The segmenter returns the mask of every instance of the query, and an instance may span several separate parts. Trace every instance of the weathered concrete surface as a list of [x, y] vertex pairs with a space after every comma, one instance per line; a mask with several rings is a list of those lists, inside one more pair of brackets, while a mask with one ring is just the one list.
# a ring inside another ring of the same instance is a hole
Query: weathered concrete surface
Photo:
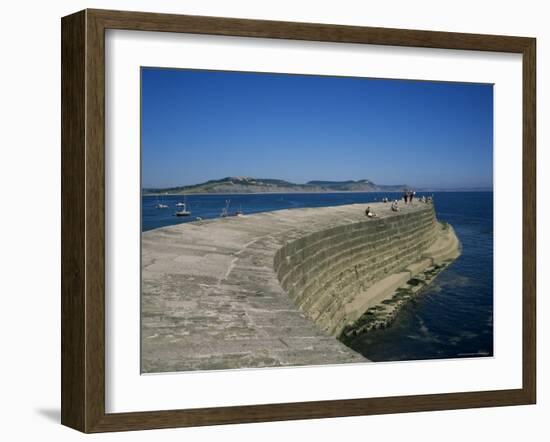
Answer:
[[422, 254], [437, 242], [437, 224], [432, 206], [417, 201], [414, 205], [402, 206], [400, 212], [391, 212], [389, 204], [370, 204], [379, 218], [367, 219], [364, 214], [365, 205], [351, 205], [320, 208], [287, 210], [183, 224], [142, 233], [142, 372], [155, 372], [363, 362], [367, 360], [332, 337], [353, 319], [345, 308], [375, 283], [422, 258]]

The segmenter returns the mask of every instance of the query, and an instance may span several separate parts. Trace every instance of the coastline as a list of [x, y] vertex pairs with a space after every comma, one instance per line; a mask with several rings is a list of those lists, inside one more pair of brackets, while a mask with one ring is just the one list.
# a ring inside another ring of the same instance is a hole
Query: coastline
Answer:
[[402, 191], [341, 191], [332, 190], [328, 191], [285, 191], [263, 192], [244, 192], [226, 193], [204, 192], [176, 193], [168, 193], [142, 194], [141, 197], [158, 196], [184, 196], [199, 195], [203, 196], [207, 195], [224, 196], [239, 195], [243, 196], [250, 195], [268, 195], [272, 194], [276, 195], [285, 194], [337, 194], [348, 193], [352, 194], [363, 193], [402, 193]]
[[[329, 191], [295, 191], [255, 192], [220, 193], [210, 192], [173, 193], [163, 193], [141, 194], [142, 197], [178, 196], [182, 197], [195, 195], [204, 196], [208, 195], [221, 196], [230, 196], [235, 195], [239, 196], [258, 195], [268, 195], [272, 194], [276, 195], [285, 194], [344, 194], [377, 193], [402, 194], [403, 190], [395, 191], [374, 190], [372, 191], [339, 191], [331, 190]], [[433, 192], [437, 193], [481, 192], [493, 192], [493, 189], [469, 190], [462, 190], [464, 189], [451, 190], [423, 189], [415, 191], [420, 194]]]

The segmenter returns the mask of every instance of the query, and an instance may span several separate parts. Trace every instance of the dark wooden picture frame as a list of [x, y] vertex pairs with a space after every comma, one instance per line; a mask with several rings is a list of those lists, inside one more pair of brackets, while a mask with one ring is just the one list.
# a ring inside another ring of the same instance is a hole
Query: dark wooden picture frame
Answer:
[[[536, 403], [536, 187], [536, 42], [534, 38], [331, 25], [99, 10], [84, 10], [62, 19], [62, 337], [62, 399], [61, 420], [63, 424], [84, 432], [97, 432], [317, 418], [527, 404]], [[105, 412], [105, 107], [105, 29], [154, 31], [398, 46], [519, 53], [523, 58], [523, 326], [523, 386], [518, 389], [274, 404], [109, 414]]]

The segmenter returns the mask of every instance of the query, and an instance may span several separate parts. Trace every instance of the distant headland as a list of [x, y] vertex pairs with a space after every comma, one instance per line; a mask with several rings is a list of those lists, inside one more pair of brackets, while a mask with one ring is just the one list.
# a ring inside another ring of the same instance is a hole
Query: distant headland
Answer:
[[397, 192], [409, 187], [405, 184], [387, 185], [376, 184], [367, 179], [358, 180], [336, 181], [326, 181], [316, 180], [301, 184], [293, 183], [288, 181], [277, 179], [270, 179], [247, 177], [227, 177], [216, 180], [211, 180], [198, 184], [165, 188], [143, 188], [143, 195], [172, 194], [191, 194], [195, 193], [222, 194], [272, 193], [298, 193], [347, 192]]

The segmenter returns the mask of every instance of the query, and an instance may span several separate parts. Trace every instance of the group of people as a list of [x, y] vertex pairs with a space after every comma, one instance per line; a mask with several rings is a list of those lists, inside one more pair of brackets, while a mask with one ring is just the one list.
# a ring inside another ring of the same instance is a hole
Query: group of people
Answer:
[[[403, 199], [405, 204], [412, 204], [413, 199], [416, 195], [416, 192], [411, 190], [405, 190], [403, 194]], [[365, 211], [365, 215], [369, 218], [374, 218], [378, 216], [371, 208], [372, 207], [368, 206]], [[391, 210], [395, 212], [400, 211], [399, 205], [399, 201], [396, 199], [391, 202]], [[427, 196], [422, 196], [418, 198], [420, 202], [427, 203], [433, 203], [433, 197], [431, 196], [425, 197]], [[383, 197], [381, 201], [384, 203], [390, 202], [389, 198]]]
[[403, 197], [405, 204], [411, 204], [416, 194], [416, 192], [411, 190], [405, 190], [403, 194]]

